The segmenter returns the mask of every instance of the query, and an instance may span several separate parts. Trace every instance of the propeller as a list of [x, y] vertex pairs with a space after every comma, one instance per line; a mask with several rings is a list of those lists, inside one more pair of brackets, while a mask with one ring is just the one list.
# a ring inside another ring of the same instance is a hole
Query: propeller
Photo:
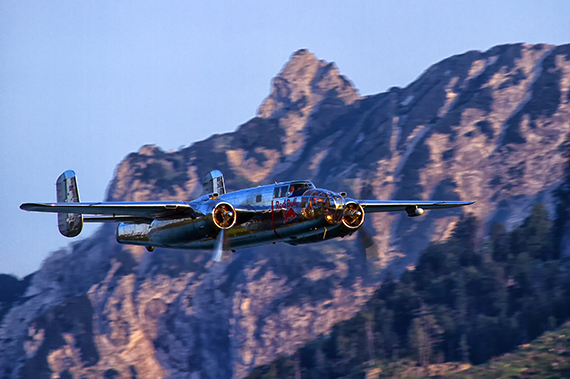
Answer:
[[364, 221], [364, 211], [362, 207], [358, 203], [354, 202], [348, 202], [345, 207], [343, 218], [343, 222], [347, 227], [352, 228], [359, 228]]
[[365, 212], [361, 205], [355, 201], [351, 200], [345, 206], [342, 222], [346, 228], [358, 231], [358, 239], [360, 242], [362, 257], [369, 262], [379, 257], [379, 250], [369, 232], [364, 227]]
[[358, 238], [362, 247], [361, 251], [363, 259], [369, 262], [374, 260], [379, 257], [379, 249], [377, 245], [368, 231], [363, 225], [358, 231]]
[[212, 258], [212, 260], [216, 262], [220, 262], [222, 260], [224, 249], [225, 242], [227, 242], [225, 238], [225, 230], [223, 227], [218, 234], [215, 243]]
[[353, 200], [349, 200], [346, 204], [344, 209], [344, 213], [342, 221], [345, 227], [353, 230], [357, 230], [358, 245], [358, 249], [364, 263], [364, 269], [368, 275], [370, 270], [369, 266], [373, 266], [372, 262], [379, 258], [379, 249], [371, 235], [364, 226], [365, 212], [361, 205], [357, 202]]
[[220, 229], [215, 241], [214, 248], [212, 256], [212, 260], [216, 262], [220, 262], [223, 260], [231, 259], [231, 254], [229, 251], [229, 239], [228, 241], [226, 230], [234, 226], [236, 222], [236, 212], [232, 205], [226, 202], [217, 204], [213, 211], [213, 221]]
[[364, 282], [368, 284], [374, 283], [377, 279], [377, 275], [378, 273], [373, 262], [379, 258], [380, 252], [378, 245], [374, 241], [369, 231], [363, 225], [358, 229], [357, 236], [358, 242], [357, 244], [361, 259], [362, 259], [363, 275]]

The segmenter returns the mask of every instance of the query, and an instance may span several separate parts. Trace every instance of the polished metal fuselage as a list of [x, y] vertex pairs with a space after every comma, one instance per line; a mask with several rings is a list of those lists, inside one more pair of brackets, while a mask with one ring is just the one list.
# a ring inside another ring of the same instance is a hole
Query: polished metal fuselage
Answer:
[[[199, 216], [170, 219], [156, 219], [149, 223], [120, 223], [117, 232], [117, 240], [121, 243], [160, 247], [187, 249], [213, 249], [220, 229], [213, 221], [213, 209], [220, 203], [228, 203], [234, 207], [237, 214], [237, 223], [225, 231], [225, 237], [231, 250], [276, 242], [300, 243], [307, 238], [312, 238], [311, 242], [330, 236], [335, 236], [334, 230], [342, 226], [343, 210], [347, 200], [338, 194], [324, 189], [315, 189], [312, 183], [304, 181], [292, 181], [242, 190], [220, 195], [206, 195], [188, 203]], [[289, 189], [305, 183], [308, 188], [291, 193]]]

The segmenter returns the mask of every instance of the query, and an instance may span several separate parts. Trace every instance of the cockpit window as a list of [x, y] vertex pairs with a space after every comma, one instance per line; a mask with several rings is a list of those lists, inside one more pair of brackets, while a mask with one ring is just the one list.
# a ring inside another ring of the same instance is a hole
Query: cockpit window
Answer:
[[310, 189], [315, 189], [314, 185], [309, 181], [301, 181], [297, 182], [293, 182], [290, 184], [277, 187], [274, 188], [274, 192], [273, 196], [274, 198], [285, 197], [295, 197], [300, 196], [306, 191]]
[[303, 193], [309, 189], [313, 189], [314, 185], [310, 182], [292, 182], [289, 188], [288, 196], [293, 197], [295, 197], [303, 195]]

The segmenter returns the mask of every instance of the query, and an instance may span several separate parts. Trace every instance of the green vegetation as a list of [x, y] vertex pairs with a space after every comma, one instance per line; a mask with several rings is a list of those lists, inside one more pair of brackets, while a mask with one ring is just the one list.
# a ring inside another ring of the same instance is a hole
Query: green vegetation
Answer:
[[557, 216], [553, 226], [554, 245], [562, 246], [562, 239], [565, 232], [570, 229], [570, 134], [569, 132], [564, 142], [561, 146], [566, 163], [564, 173], [564, 179], [561, 186], [554, 192], [557, 200]]
[[[429, 375], [439, 375], [486, 362], [536, 338], [546, 331], [554, 329], [570, 316], [570, 260], [560, 259], [560, 253], [553, 242], [554, 228], [544, 206], [539, 203], [521, 226], [508, 233], [502, 224], [493, 224], [485, 240], [481, 239], [480, 226], [474, 217], [468, 216], [458, 223], [450, 239], [442, 243], [433, 243], [423, 252], [415, 269], [404, 273], [397, 281], [390, 275], [361, 311], [353, 318], [337, 325], [330, 333], [308, 344], [291, 357], [284, 357], [268, 365], [256, 368], [249, 378], [263, 379], [292, 377], [299, 378], [357, 378], [372, 377], [419, 377]], [[504, 371], [510, 375], [515, 372], [515, 368]], [[440, 367], [442, 372], [433, 372], [434, 367]], [[483, 377], [473, 371], [474, 377]]]
[[570, 323], [566, 323], [563, 327], [555, 331], [546, 333], [546, 334], [530, 344], [522, 345], [514, 354], [507, 354], [499, 358], [493, 359], [489, 363], [482, 365], [473, 367], [467, 370], [452, 374], [444, 377], [453, 378], [502, 378], [506, 379], [517, 378], [566, 378], [570, 377]]

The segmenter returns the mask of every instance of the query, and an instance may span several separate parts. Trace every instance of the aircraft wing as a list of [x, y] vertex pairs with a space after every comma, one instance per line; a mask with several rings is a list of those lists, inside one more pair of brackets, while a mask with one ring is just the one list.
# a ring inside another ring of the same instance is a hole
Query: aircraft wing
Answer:
[[[136, 218], [144, 218], [151, 219], [175, 216], [183, 216], [196, 217], [201, 215], [186, 203], [181, 201], [161, 201], [159, 202], [108, 202], [86, 203], [25, 203], [20, 206], [22, 210], [39, 212], [66, 213], [97, 215], [107, 215], [117, 219], [123, 218], [119, 216], [134, 216]], [[102, 220], [107, 218], [104, 217], [100, 218], [93, 218]]]
[[425, 209], [442, 209], [459, 207], [475, 203], [475, 201], [420, 201], [418, 200], [404, 201], [364, 200], [358, 200], [358, 202], [364, 209], [366, 213], [373, 212], [406, 211], [410, 209], [420, 208]]

